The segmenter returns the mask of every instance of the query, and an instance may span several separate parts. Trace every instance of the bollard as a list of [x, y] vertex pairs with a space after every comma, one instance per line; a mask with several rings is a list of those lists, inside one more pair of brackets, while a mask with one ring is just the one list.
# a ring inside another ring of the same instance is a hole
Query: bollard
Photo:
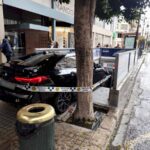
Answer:
[[38, 103], [36, 104], [32, 104], [24, 107], [18, 111], [17, 115], [16, 130], [19, 137], [19, 144], [20, 150], [52, 150], [56, 149], [53, 147], [55, 146], [54, 141], [54, 120], [55, 112], [52, 106], [51, 106], [47, 104]]

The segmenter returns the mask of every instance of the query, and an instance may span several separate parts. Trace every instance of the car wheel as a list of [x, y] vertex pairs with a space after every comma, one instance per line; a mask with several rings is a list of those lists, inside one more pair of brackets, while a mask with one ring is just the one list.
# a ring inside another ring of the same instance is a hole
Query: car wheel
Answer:
[[56, 97], [55, 102], [55, 108], [58, 113], [62, 113], [65, 112], [70, 105], [72, 101], [72, 93], [68, 93], [67, 92], [63, 93], [59, 93]]

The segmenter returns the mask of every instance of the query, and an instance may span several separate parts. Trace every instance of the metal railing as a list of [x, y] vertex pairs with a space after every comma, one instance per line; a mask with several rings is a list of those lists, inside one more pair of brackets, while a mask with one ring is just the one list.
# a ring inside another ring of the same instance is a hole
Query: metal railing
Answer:
[[130, 51], [123, 52], [116, 54], [115, 67], [114, 77], [114, 81], [113, 88], [117, 90], [121, 88], [121, 85], [125, 82], [132, 71], [135, 65], [136, 65], [138, 52], [136, 51], [138, 50], [134, 50]]

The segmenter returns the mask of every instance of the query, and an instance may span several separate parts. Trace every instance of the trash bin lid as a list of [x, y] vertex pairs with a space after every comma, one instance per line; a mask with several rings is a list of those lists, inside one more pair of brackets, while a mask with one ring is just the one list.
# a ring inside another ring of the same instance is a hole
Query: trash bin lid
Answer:
[[50, 120], [54, 118], [55, 114], [54, 108], [50, 105], [41, 103], [37, 103], [35, 104], [31, 104], [27, 106], [24, 107], [17, 112], [17, 120], [23, 123], [32, 124], [36, 124], [45, 122]]

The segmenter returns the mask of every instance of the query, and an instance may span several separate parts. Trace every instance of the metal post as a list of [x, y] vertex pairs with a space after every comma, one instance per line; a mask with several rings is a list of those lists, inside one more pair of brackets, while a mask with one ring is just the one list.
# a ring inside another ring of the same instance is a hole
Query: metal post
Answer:
[[117, 107], [119, 102], [118, 103], [119, 97], [119, 93], [117, 80], [118, 76], [118, 71], [119, 67], [118, 69], [119, 58], [119, 54], [116, 55], [115, 64], [115, 69], [113, 74], [114, 76], [113, 80], [114, 78], [113, 84], [113, 88], [110, 88], [109, 97], [109, 101], [108, 99], [109, 105], [109, 106], [116, 107]]
[[119, 54], [117, 54], [115, 60], [115, 65], [114, 76], [113, 89], [117, 90], [118, 83], [117, 78], [118, 80], [118, 72], [119, 66], [118, 68], [119, 64]]
[[[56, 20], [54, 19], [52, 19], [52, 40], [55, 41], [56, 41]], [[54, 2], [55, 0], [50, 1], [52, 2], [52, 8], [55, 9], [55, 3]]]
[[139, 16], [137, 26], [136, 34], [135, 39], [134, 46], [135, 50], [137, 48], [137, 44], [139, 31], [140, 24], [141, 14], [139, 14]]
[[128, 72], [130, 72], [131, 59], [131, 53], [129, 53], [128, 64]]
[[56, 41], [56, 20], [54, 19], [52, 19], [52, 40], [55, 41]]

